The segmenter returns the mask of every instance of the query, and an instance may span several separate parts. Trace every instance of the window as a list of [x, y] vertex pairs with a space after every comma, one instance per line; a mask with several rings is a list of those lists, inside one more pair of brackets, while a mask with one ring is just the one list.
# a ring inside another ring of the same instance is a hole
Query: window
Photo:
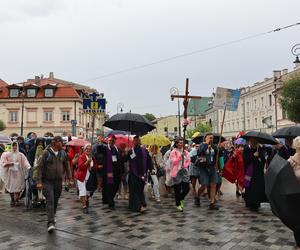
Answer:
[[241, 129], [240, 128], [240, 125], [238, 120], [237, 122], [237, 130]]
[[36, 111], [28, 111], [27, 116], [27, 121], [30, 122], [36, 122], [37, 121], [36, 116]]
[[36, 89], [27, 89], [27, 97], [35, 97], [36, 95]]
[[174, 132], [177, 132], [178, 130], [178, 128], [176, 127], [174, 127]]
[[256, 111], [257, 107], [257, 101], [258, 100], [254, 99], [254, 108]]
[[50, 89], [52, 88], [48, 89], [50, 88], [46, 89], [45, 88], [44, 93], [45, 97], [53, 97], [54, 93], [54, 89]]
[[9, 112], [9, 122], [14, 123], [18, 122], [18, 111], [13, 111]]
[[250, 109], [250, 105], [248, 101], [246, 104], [246, 111], [249, 111]]
[[62, 114], [62, 121], [70, 121], [70, 112], [68, 111], [63, 111]]
[[10, 89], [10, 97], [18, 97], [19, 95], [19, 89]]
[[164, 132], [168, 132], [168, 127], [164, 127]]
[[270, 93], [269, 98], [269, 106], [272, 106], [272, 95]]
[[247, 122], [247, 128], [250, 129], [250, 119], [248, 119]]
[[258, 120], [259, 119], [255, 118], [255, 128], [258, 128]]
[[45, 122], [49, 122], [53, 121], [53, 112], [51, 111], [45, 111], [44, 114], [44, 120]]
[[232, 130], [235, 131], [235, 123], [233, 121], [232, 126]]
[[261, 106], [263, 109], [264, 105], [264, 97], [261, 97]]

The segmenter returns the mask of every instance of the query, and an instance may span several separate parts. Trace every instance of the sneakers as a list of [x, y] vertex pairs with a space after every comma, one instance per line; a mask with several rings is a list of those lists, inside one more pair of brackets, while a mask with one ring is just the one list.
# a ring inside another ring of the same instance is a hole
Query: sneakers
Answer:
[[199, 197], [195, 197], [194, 199], [194, 203], [196, 206], [200, 206], [200, 198]]
[[182, 212], [183, 212], [183, 209], [181, 205], [180, 205], [176, 207], [177, 209], [177, 211]]
[[211, 203], [209, 207], [210, 210], [219, 210], [219, 206], [214, 203]]
[[184, 205], [183, 201], [180, 201], [180, 205], [182, 208], [183, 209], [184, 209]]
[[53, 233], [51, 232], [55, 231], [55, 229], [56, 229], [54, 224], [53, 223], [49, 223], [48, 226], [48, 230], [47, 228], [48, 233]]

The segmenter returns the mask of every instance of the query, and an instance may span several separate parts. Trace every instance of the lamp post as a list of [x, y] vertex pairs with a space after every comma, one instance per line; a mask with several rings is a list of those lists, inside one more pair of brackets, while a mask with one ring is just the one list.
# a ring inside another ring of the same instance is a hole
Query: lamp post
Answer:
[[21, 92], [22, 100], [21, 115], [21, 129], [20, 133], [22, 137], [23, 136], [24, 124], [24, 103], [25, 93], [24, 84], [23, 82], [23, 87]]
[[[180, 138], [181, 136], [181, 128], [180, 113], [180, 101], [178, 97], [178, 129], [179, 133], [178, 134]], [[172, 87], [170, 90], [170, 94], [173, 95], [179, 95], [180, 93], [179, 94], [179, 89], [175, 87]]]
[[300, 44], [296, 44], [292, 47], [291, 51], [294, 56], [296, 56], [296, 58], [294, 62], [297, 68], [300, 64], [300, 59], [299, 61], [300, 51]]
[[123, 112], [124, 104], [122, 103], [118, 103], [117, 106], [117, 112], [118, 114], [120, 109], [121, 114]]

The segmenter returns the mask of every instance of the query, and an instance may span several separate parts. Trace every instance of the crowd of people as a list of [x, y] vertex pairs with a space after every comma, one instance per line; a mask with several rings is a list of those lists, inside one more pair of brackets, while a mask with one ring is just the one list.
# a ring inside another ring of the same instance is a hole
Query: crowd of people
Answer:
[[64, 185], [66, 190], [76, 187], [83, 213], [89, 213], [90, 199], [97, 190], [102, 194], [102, 202], [107, 205], [109, 209], [114, 210], [116, 200], [121, 198], [128, 199], [128, 208], [133, 211], [143, 213], [147, 210], [147, 204], [145, 194], [145, 185], [151, 189], [151, 198], [156, 202], [161, 202], [161, 190], [165, 189], [166, 196], [174, 197], [176, 209], [180, 212], [185, 210], [184, 201], [191, 188], [195, 206], [201, 206], [201, 199], [209, 199], [209, 210], [219, 210], [217, 198], [221, 194], [222, 176], [236, 185], [236, 195], [244, 198], [246, 207], [257, 212], [262, 202], [267, 202], [265, 192], [264, 173], [276, 153], [290, 162], [298, 179], [300, 168], [300, 136], [293, 141], [296, 148], [292, 147], [293, 139], [288, 138], [274, 146], [260, 145], [254, 137], [246, 141], [241, 138], [234, 138], [230, 143], [226, 141], [214, 144], [214, 135], [208, 132], [200, 145], [193, 144], [187, 145], [183, 138], [177, 138], [169, 147], [160, 147], [156, 145], [142, 145], [139, 135], [133, 138], [133, 146], [129, 147], [125, 145], [116, 146], [116, 136], [112, 134], [105, 140], [100, 135], [94, 145], [88, 143], [80, 147], [65, 146], [62, 137], [58, 136], [53, 137], [50, 144], [46, 145], [44, 138], [35, 138], [33, 145], [26, 144], [21, 136], [12, 144], [9, 150], [5, 149], [4, 145], [0, 145], [1, 160], [0, 165], [0, 190], [4, 189], [11, 196], [10, 206], [20, 206], [20, 199], [24, 190], [26, 172], [30, 173], [35, 187], [33, 191], [33, 202], [38, 202], [44, 198], [48, 219], [48, 231], [52, 232], [55, 228], [55, 216], [60, 195]]

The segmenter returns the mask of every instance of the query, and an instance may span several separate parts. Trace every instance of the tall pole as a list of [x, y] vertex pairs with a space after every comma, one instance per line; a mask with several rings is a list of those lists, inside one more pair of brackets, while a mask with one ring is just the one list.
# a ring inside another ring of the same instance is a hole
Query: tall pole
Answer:
[[22, 101], [21, 116], [21, 136], [23, 136], [24, 124], [24, 99], [25, 95], [24, 88], [24, 84], [23, 82], [23, 86], [21, 94], [22, 96]]
[[277, 87], [275, 83], [274, 87], [275, 87], [274, 93], [275, 105], [275, 128], [277, 131], [278, 126], [277, 121], [278, 117], [277, 119]]
[[[178, 97], [178, 103], [177, 101], [178, 107], [177, 106], [178, 122], [178, 136], [181, 137], [181, 121], [180, 116], [181, 118], [180, 109], [180, 100]], [[170, 90], [170, 94], [173, 95], [179, 95], [179, 89], [175, 87], [172, 87]], [[173, 100], [173, 98], [170, 99]]]
[[[178, 134], [180, 138], [181, 136], [181, 122], [180, 115], [181, 117], [180, 110], [180, 101], [178, 97], [178, 127], [179, 131]], [[179, 95], [179, 90], [178, 93]]]

